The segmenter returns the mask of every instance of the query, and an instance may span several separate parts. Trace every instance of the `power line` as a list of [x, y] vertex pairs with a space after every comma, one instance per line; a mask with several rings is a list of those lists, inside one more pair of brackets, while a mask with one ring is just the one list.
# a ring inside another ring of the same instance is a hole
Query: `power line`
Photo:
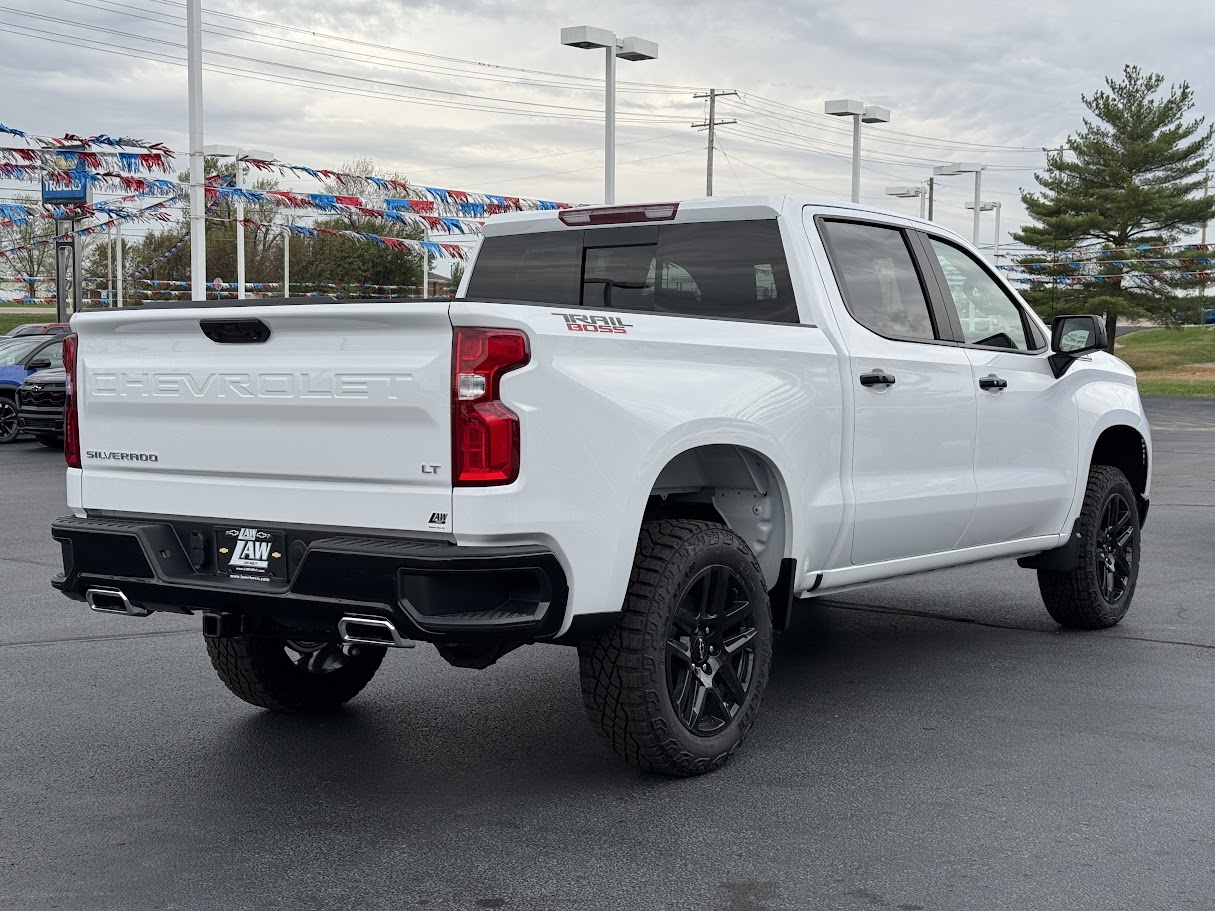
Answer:
[[[211, 57], [221, 57], [293, 71], [333, 78], [345, 79], [388, 88], [404, 89], [451, 97], [463, 98], [482, 103], [505, 104], [564, 111], [589, 112], [593, 109], [540, 102], [528, 102], [400, 83], [269, 60], [210, 49], [208, 53]], [[65, 19], [0, 6], [2, 12], [20, 14], [36, 19], [49, 21], [95, 32], [104, 32], [122, 37], [165, 45], [177, 49], [185, 48], [184, 44], [164, 42], [154, 38], [99, 26], [88, 26]], [[661, 122], [672, 119], [640, 112], [627, 112], [622, 112], [623, 117], [657, 119]], [[38, 31], [28, 26], [16, 25]]]
[[[559, 82], [472, 73], [449, 66], [410, 66], [392, 61], [392, 57], [361, 52], [356, 56], [331, 49], [320, 50], [316, 45], [226, 25], [215, 25], [210, 28], [203, 27], [204, 34], [285, 50], [300, 50], [312, 56], [326, 57], [366, 65], [373, 62], [376, 66], [416, 73], [427, 73], [463, 79], [486, 81], [517, 86], [561, 89], [588, 92], [602, 92], [602, 84], [591, 81], [580, 83], [572, 80], [584, 78], [572, 76]], [[112, 11], [107, 7], [118, 7], [113, 12], [125, 16], [175, 28], [179, 27], [182, 17], [121, 3], [116, 0], [63, 0], [63, 2], [105, 12]], [[674, 90], [660, 89], [625, 88], [621, 91], [636, 94], [657, 94], [672, 95], [681, 94]], [[106, 8], [97, 7], [104, 3]], [[152, 18], [158, 16], [169, 18]]]
[[[284, 76], [217, 63], [204, 63], [205, 70], [242, 77], [255, 77], [260, 81], [298, 88], [302, 86], [314, 87], [336, 94], [390, 100], [417, 105], [570, 121], [602, 121], [602, 114], [592, 109], [569, 108], [567, 113], [538, 110], [524, 110], [496, 107], [486, 103], [466, 103], [428, 99], [371, 89], [347, 86], [341, 87], [329, 82]], [[0, 32], [121, 56], [129, 59], [133, 56], [155, 63], [164, 63], [181, 67], [187, 66], [184, 59], [126, 45], [96, 42], [76, 36], [64, 35], [15, 23], [0, 21]], [[618, 118], [618, 122], [655, 125], [678, 122], [681, 118], [638, 117], [628, 112]], [[156, 39], [141, 38], [148, 42]]]
[[[341, 36], [328, 34], [309, 29], [269, 22], [236, 14], [209, 10], [207, 16], [233, 19], [284, 31], [288, 31], [350, 44], [430, 59], [441, 60], [475, 67], [569, 79], [585, 80], [602, 85], [602, 81], [597, 77], [585, 77], [482, 62], [389, 46]], [[703, 87], [670, 84], [631, 82], [622, 80], [617, 82], [618, 86], [668, 89], [673, 94], [686, 94], [690, 92], [700, 91]], [[148, 0], [162, 5], [184, 10], [185, 4], [176, 0]]]
[[[1040, 153], [1040, 148], [1036, 147], [1006, 145], [959, 141], [883, 128], [880, 134], [872, 137], [873, 141], [890, 142], [886, 137], [903, 137], [922, 140], [926, 143], [939, 144], [956, 149], [984, 149], [1014, 152]], [[750, 93], [742, 92], [742, 99], [778, 108], [782, 108], [805, 116], [802, 122], [824, 129], [830, 124], [833, 132], [847, 133], [846, 129], [841, 131], [828, 115], [800, 108]]]

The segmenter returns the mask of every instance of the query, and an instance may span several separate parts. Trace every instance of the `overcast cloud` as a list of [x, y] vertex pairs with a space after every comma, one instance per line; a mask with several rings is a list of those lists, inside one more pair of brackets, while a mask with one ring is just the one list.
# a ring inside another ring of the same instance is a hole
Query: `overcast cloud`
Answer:
[[[885, 186], [923, 181], [935, 162], [985, 160], [984, 197], [1004, 203], [1004, 227], [1014, 230], [1024, 217], [1016, 193], [1043, 164], [1042, 146], [1056, 145], [1081, 124], [1081, 98], [1130, 61], [1195, 87], [1200, 113], [1215, 109], [1215, 76], [1209, 63], [1215, 3], [1180, 0], [1159, 16], [1137, 2], [870, 0], [866, 2], [628, 2], [577, 4], [449, 0], [440, 4], [365, 0], [204, 0], [205, 39], [209, 71], [205, 77], [206, 141], [273, 150], [281, 159], [326, 168], [363, 156], [425, 184], [580, 202], [601, 200], [602, 86], [483, 67], [469, 80], [449, 72], [467, 67], [438, 56], [582, 77], [601, 77], [603, 55], [560, 46], [559, 27], [588, 23], [659, 42], [659, 60], [619, 65], [620, 80], [674, 86], [666, 92], [621, 91], [617, 193], [620, 201], [702, 195], [704, 188], [704, 136], [689, 127], [705, 115], [694, 88], [736, 89], [754, 97], [722, 102], [717, 115], [740, 121], [721, 130], [717, 193], [795, 191], [846, 198], [849, 178], [847, 123], [818, 116], [827, 98], [852, 97], [893, 108], [892, 124], [866, 127], [864, 200], [914, 212], [915, 201], [885, 198]], [[184, 59], [184, 5], [164, 0], [8, 0], [0, 9], [3, 123], [40, 134], [122, 133], [165, 142], [184, 156], [187, 121], [185, 68], [163, 58]], [[969, 177], [945, 179], [938, 195], [938, 220], [969, 234]], [[223, 13], [369, 42], [359, 46], [223, 17]], [[530, 110], [529, 116], [437, 106], [453, 103]], [[432, 105], [349, 94], [370, 91], [427, 98]], [[110, 52], [63, 43], [105, 43]], [[435, 54], [436, 58], [402, 55], [391, 48]], [[539, 118], [527, 104], [553, 105]]]

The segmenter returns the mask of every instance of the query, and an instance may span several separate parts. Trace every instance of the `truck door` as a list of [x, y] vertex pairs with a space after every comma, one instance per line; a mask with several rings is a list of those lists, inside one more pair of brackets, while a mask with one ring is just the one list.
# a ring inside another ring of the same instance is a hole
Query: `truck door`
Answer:
[[1070, 384], [1055, 379], [1047, 361], [1048, 346], [1015, 298], [974, 254], [947, 240], [925, 234], [923, 247], [929, 268], [934, 274], [955, 334], [972, 366], [972, 381], [977, 394], [978, 429], [974, 468], [978, 494], [976, 513], [960, 544], [974, 546], [1061, 533], [1077, 487], [1079, 414]]
[[823, 216], [817, 219], [838, 288], [827, 285], [849, 355], [854, 406], [852, 475], [855, 515], [851, 563], [858, 565], [954, 550], [970, 522], [976, 506], [974, 459], [977, 393], [967, 355], [949, 336], [949, 325], [927, 291], [926, 277], [914, 255], [910, 233], [897, 226]]

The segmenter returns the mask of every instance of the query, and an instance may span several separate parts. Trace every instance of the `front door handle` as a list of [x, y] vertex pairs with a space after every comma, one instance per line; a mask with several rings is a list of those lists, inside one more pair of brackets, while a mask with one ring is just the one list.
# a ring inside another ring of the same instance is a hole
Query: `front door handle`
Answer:
[[867, 387], [888, 386], [895, 384], [896, 380], [895, 376], [891, 374], [881, 371], [875, 370], [868, 373], [862, 374], [859, 378], [860, 384]]
[[992, 373], [987, 376], [980, 378], [978, 384], [980, 389], [987, 390], [1001, 390], [1007, 388], [1008, 382]]

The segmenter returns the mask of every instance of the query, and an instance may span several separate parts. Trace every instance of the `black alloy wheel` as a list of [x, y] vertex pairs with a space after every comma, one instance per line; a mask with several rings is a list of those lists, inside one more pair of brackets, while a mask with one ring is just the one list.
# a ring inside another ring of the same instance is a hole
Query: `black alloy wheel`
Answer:
[[732, 568], [722, 565], [712, 565], [702, 570], [687, 585], [673, 614], [667, 641], [667, 684], [671, 702], [680, 721], [689, 732], [697, 736], [709, 736], [719, 733], [731, 723], [742, 709], [755, 675], [757, 629], [754, 602], [748, 596], [743, 580]]
[[13, 401], [7, 398], [0, 398], [0, 443], [7, 443], [13, 441], [18, 435], [18, 411]]
[[1116, 492], [1111, 494], [1103, 509], [1098, 529], [1095, 552], [1098, 579], [1102, 595], [1109, 604], [1116, 604], [1125, 596], [1130, 582], [1133, 557], [1133, 541], [1136, 522], [1136, 517], [1130, 506], [1121, 494]]
[[615, 624], [578, 643], [583, 700], [593, 725], [624, 761], [646, 771], [679, 776], [700, 775], [721, 767], [741, 747], [759, 711], [772, 664], [773, 636], [767, 582], [753, 551], [740, 536], [720, 523], [688, 518], [651, 519], [643, 522], [621, 613]]
[[345, 666], [353, 655], [357, 655], [357, 646], [343, 647], [340, 643], [287, 640], [284, 645], [288, 659], [298, 668], [311, 674], [324, 674], [331, 673]]
[[1081, 510], [1073, 529], [1076, 564], [1067, 570], [1037, 569], [1039, 588], [1050, 616], [1064, 627], [1093, 630], [1108, 628], [1120, 622], [1129, 609], [1137, 584], [1140, 558], [1141, 524], [1136, 492], [1124, 474], [1116, 467], [1098, 464], [1091, 467]]

